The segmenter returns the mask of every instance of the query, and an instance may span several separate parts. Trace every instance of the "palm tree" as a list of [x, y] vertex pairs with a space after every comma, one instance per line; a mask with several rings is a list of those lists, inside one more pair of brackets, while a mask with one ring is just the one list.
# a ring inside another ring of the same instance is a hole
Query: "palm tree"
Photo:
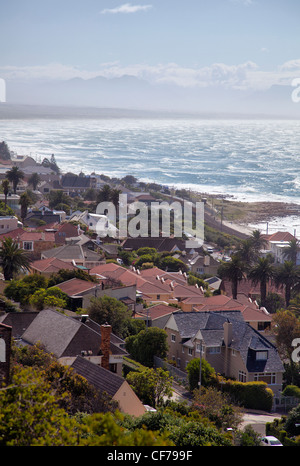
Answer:
[[250, 239], [255, 250], [258, 251], [262, 249], [267, 245], [267, 241], [259, 230], [254, 230], [250, 236], [249, 239]]
[[30, 266], [30, 260], [26, 253], [23, 249], [19, 248], [17, 243], [11, 238], [7, 237], [2, 241], [2, 245], [0, 249], [0, 262], [2, 267], [5, 280], [11, 280], [14, 276], [16, 274], [23, 269], [29, 270]]
[[9, 186], [9, 181], [8, 179], [4, 179], [2, 182], [3, 194], [4, 192], [5, 200], [5, 209], [6, 211], [7, 203], [7, 197], [9, 192], [10, 184]]
[[261, 307], [265, 307], [266, 302], [267, 290], [267, 285], [270, 279], [272, 279], [274, 275], [274, 267], [271, 260], [267, 257], [259, 257], [256, 264], [251, 268], [248, 277], [255, 286], [260, 282], [260, 287]]
[[248, 265], [247, 266], [249, 269], [256, 260], [257, 260], [258, 256], [257, 250], [255, 248], [251, 239], [247, 237], [247, 239], [242, 241], [236, 252], [237, 255], [239, 255], [241, 261]]
[[300, 250], [300, 246], [299, 241], [295, 238], [290, 241], [288, 246], [285, 248], [284, 249], [283, 255], [288, 261], [292, 261], [295, 265], [297, 261], [297, 255]]
[[245, 277], [246, 266], [244, 262], [243, 262], [238, 254], [234, 254], [231, 258], [230, 262], [223, 263], [219, 268], [218, 272], [221, 278], [229, 280], [231, 282], [232, 290], [232, 295], [233, 299], [237, 299], [238, 283], [244, 279]]
[[28, 184], [32, 185], [34, 192], [37, 188], [37, 187], [41, 180], [39, 175], [37, 174], [39, 173], [34, 173], [29, 177], [28, 182]]
[[31, 202], [30, 196], [29, 196], [27, 192], [23, 192], [25, 193], [22, 193], [19, 200], [19, 204], [21, 205], [21, 211], [20, 213], [23, 224], [27, 215], [27, 210]]
[[275, 277], [275, 283], [277, 287], [285, 288], [285, 295], [286, 307], [288, 307], [290, 302], [292, 289], [300, 283], [300, 268], [291, 261], [286, 261], [278, 267], [275, 272], [274, 279]]
[[11, 182], [13, 186], [13, 191], [15, 195], [16, 193], [17, 186], [20, 181], [20, 180], [24, 178], [24, 174], [17, 166], [13, 166], [10, 170], [6, 172], [7, 179]]

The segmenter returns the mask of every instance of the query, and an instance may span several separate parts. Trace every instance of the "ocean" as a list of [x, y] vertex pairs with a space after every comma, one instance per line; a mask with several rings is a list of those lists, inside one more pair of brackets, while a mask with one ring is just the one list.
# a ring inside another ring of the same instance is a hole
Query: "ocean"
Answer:
[[133, 175], [141, 181], [154, 182], [164, 185], [195, 190], [202, 193], [219, 194], [243, 201], [279, 201], [300, 203], [300, 120], [264, 120], [164, 119], [105, 118], [101, 119], [56, 119], [0, 120], [0, 139], [6, 141], [10, 149], [19, 154], [30, 155], [39, 161], [54, 154], [61, 171], [87, 174], [94, 172], [120, 178], [128, 174]]

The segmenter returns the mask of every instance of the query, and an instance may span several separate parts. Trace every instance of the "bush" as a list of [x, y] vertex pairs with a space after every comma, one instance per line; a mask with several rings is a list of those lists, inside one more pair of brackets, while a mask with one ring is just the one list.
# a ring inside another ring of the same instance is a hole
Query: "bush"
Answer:
[[282, 395], [283, 394], [285, 396], [289, 396], [293, 397], [300, 398], [300, 389], [298, 386], [294, 385], [287, 385], [283, 391]]
[[240, 382], [228, 380], [223, 386], [224, 391], [227, 391], [231, 398], [237, 403], [248, 409], [256, 409], [260, 410], [271, 411], [273, 402], [273, 394], [272, 390], [268, 388], [266, 382]]

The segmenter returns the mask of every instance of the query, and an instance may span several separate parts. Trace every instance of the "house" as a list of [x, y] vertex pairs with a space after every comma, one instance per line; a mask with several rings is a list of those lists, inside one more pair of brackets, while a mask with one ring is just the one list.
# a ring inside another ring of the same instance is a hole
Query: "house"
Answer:
[[[7, 206], [11, 208], [15, 213], [19, 214], [20, 212], [20, 206], [19, 202], [20, 200], [20, 196], [17, 194], [9, 193], [7, 197]], [[0, 193], [0, 202], [4, 203], [5, 201], [5, 195], [2, 193]]]
[[30, 267], [31, 273], [35, 273], [49, 277], [54, 273], [58, 273], [59, 271], [63, 269], [68, 270], [78, 270], [78, 267], [77, 267], [70, 263], [62, 261], [61, 260], [54, 257], [51, 258], [38, 260], [37, 260], [30, 263]]
[[125, 250], [137, 250], [140, 248], [146, 247], [155, 248], [158, 252], [162, 252], [169, 251], [167, 252], [183, 251], [185, 248], [185, 240], [180, 239], [171, 237], [138, 237], [134, 238], [128, 237], [122, 244], [122, 248]]
[[272, 325], [272, 315], [264, 308], [260, 308], [255, 300], [253, 300], [242, 293], [238, 293], [237, 300], [224, 295], [219, 295], [207, 297], [204, 297], [201, 303], [199, 301], [193, 308], [194, 311], [200, 311], [198, 312], [207, 311], [234, 310], [240, 310], [245, 321], [255, 329], [261, 332], [263, 332], [270, 329]]
[[43, 252], [41, 255], [41, 259], [45, 259], [49, 258], [54, 257], [61, 260], [61, 261], [69, 263], [81, 268], [88, 270], [100, 264], [101, 263], [102, 255], [88, 249], [84, 249], [80, 244], [64, 244], [66, 245], [55, 247]]
[[120, 411], [126, 414], [137, 417], [144, 414], [147, 410], [135, 393], [126, 380], [122, 377], [109, 371], [102, 367], [92, 363], [82, 356], [77, 356], [71, 366], [75, 372], [83, 377], [100, 392], [106, 392], [113, 400], [118, 402], [118, 406]]
[[84, 193], [88, 189], [95, 186], [95, 179], [89, 175], [87, 176], [82, 173], [78, 175], [71, 173], [67, 173], [61, 177], [61, 184], [63, 191], [70, 195]]
[[66, 281], [59, 283], [55, 286], [57, 287], [70, 298], [71, 308], [75, 312], [78, 308], [84, 308], [88, 306], [90, 302], [91, 297], [97, 297], [97, 291], [102, 286], [97, 283], [90, 281], [80, 279], [76, 278], [73, 278]]
[[26, 328], [30, 325], [37, 315], [38, 311], [28, 311], [24, 312], [10, 312], [0, 315], [0, 322], [11, 327], [12, 329], [12, 338], [16, 339], [16, 340], [20, 339]]
[[[46, 351], [55, 355], [60, 363], [68, 366], [72, 364], [78, 355], [82, 355], [94, 364], [103, 366], [111, 371], [120, 375], [122, 372], [123, 356], [127, 354], [120, 344], [114, 344], [112, 341], [111, 326], [110, 330], [103, 327], [94, 322], [90, 323], [90, 318], [86, 316], [73, 317], [63, 314], [52, 309], [44, 309], [36, 314], [36, 316], [20, 337], [19, 344], [24, 345], [34, 345], [39, 342], [44, 347]], [[104, 331], [109, 330], [108, 336]]]
[[[246, 278], [242, 280], [238, 283], [238, 293], [243, 293], [253, 301], [260, 299], [260, 284], [255, 284], [250, 280]], [[226, 295], [232, 297], [232, 285], [230, 281], [226, 279], [223, 279], [219, 288], [221, 293]], [[281, 288], [277, 288], [273, 280], [270, 280], [267, 284], [267, 293], [276, 293], [283, 297], [285, 296]]]
[[47, 250], [55, 246], [55, 238], [53, 232], [35, 231], [24, 231], [20, 238], [19, 243], [20, 247], [27, 251], [32, 259], [39, 259], [43, 251]]
[[[139, 320], [144, 320], [147, 327], [155, 327], [164, 328], [164, 326], [167, 321], [172, 313], [176, 312], [176, 308], [167, 304], [163, 303], [160, 303], [144, 308], [142, 308], [136, 313], [134, 317]], [[177, 310], [180, 311], [180, 309]]]
[[71, 221], [81, 223], [87, 226], [89, 231], [96, 233], [98, 236], [103, 237], [109, 236], [112, 237], [118, 237], [118, 231], [116, 226], [111, 223], [106, 215], [91, 213], [86, 210], [82, 212], [76, 212], [71, 215], [69, 219]]
[[7, 233], [18, 228], [22, 228], [24, 226], [23, 225], [18, 219], [16, 216], [0, 216], [0, 234]]
[[177, 257], [181, 260], [187, 265], [191, 273], [195, 273], [201, 275], [216, 275], [221, 264], [210, 255], [209, 254], [205, 255], [196, 253], [192, 255], [188, 255]]
[[0, 244], [5, 238], [10, 237], [17, 243], [19, 247], [25, 250], [32, 261], [33, 260], [40, 259], [42, 252], [50, 248], [54, 248], [55, 242], [54, 233], [42, 231], [38, 231], [24, 230], [22, 228], [18, 228], [7, 233], [0, 234]]
[[195, 312], [176, 312], [171, 315], [166, 323], [164, 328], [168, 335], [167, 340], [169, 348], [168, 358], [173, 360], [181, 370], [185, 370], [189, 361], [200, 356], [200, 349], [203, 358], [219, 373], [242, 382], [257, 381], [265, 381], [277, 396], [281, 391], [284, 368], [276, 348], [272, 343], [247, 323], [244, 320], [240, 311], [232, 310], [231, 311]]
[[28, 227], [35, 228], [40, 225], [47, 225], [55, 223], [60, 223], [61, 221], [61, 215], [58, 211], [56, 213], [51, 210], [44, 210], [46, 209], [32, 211], [29, 209], [28, 213], [25, 219], [25, 223]]
[[55, 242], [58, 246], [59, 245], [65, 244], [66, 240], [66, 239], [78, 236], [81, 230], [75, 225], [69, 222], [63, 222], [65, 223], [58, 224], [55, 229]]
[[184, 299], [191, 296], [203, 296], [203, 292], [197, 287], [188, 285], [183, 274], [171, 274], [167, 272], [161, 271], [157, 268], [151, 269], [151, 272], [141, 271], [134, 269], [130, 270], [115, 264], [110, 263], [108, 264], [102, 264], [89, 270], [91, 275], [101, 275], [114, 281], [118, 281], [125, 285], [136, 285], [137, 295], [149, 305], [155, 304], [163, 302], [171, 304], [178, 304]]

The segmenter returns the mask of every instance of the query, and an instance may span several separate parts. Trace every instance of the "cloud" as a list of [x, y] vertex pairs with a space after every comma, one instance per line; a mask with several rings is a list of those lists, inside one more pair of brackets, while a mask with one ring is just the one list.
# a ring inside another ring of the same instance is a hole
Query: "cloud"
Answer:
[[254, 1], [252, 0], [230, 0], [231, 3], [240, 4], [245, 6], [249, 6], [254, 4]]
[[174, 63], [160, 63], [152, 65], [143, 63], [124, 65], [118, 62], [101, 63], [96, 70], [87, 70], [71, 65], [65, 65], [58, 63], [51, 63], [46, 65], [21, 67], [15, 66], [6, 66], [0, 67], [0, 76], [7, 81], [12, 80], [26, 81], [35, 80], [66, 80], [74, 78], [91, 79], [99, 76], [109, 79], [118, 78], [127, 75], [142, 79], [154, 85], [165, 84], [188, 88], [215, 86], [230, 89], [250, 90], [267, 89], [274, 85], [291, 85], [292, 80], [300, 77], [300, 59], [293, 59], [271, 70], [263, 70], [256, 63], [249, 61], [235, 65], [231, 65], [223, 63], [216, 63], [203, 67], [189, 67]]
[[133, 5], [129, 3], [124, 4], [118, 7], [110, 9], [105, 9], [100, 12], [103, 14], [120, 14], [118, 13], [124, 14], [128, 14], [135, 13], [141, 11], [146, 11], [152, 8], [152, 5]]

